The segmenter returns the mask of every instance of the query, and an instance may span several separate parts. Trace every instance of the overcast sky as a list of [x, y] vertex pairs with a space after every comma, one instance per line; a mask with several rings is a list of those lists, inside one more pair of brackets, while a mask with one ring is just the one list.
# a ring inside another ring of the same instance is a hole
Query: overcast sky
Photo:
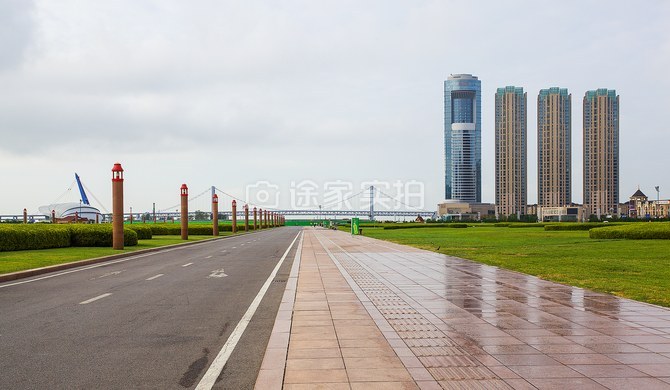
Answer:
[[[639, 187], [655, 199], [654, 186], [661, 186], [661, 198], [670, 198], [668, 108], [670, 104], [670, 1], [654, 1], [380, 1], [67, 1], [0, 0], [0, 214], [37, 213], [37, 207], [57, 201], [79, 201], [77, 190], [67, 191], [77, 171], [104, 209], [111, 209], [111, 167], [120, 161], [125, 170], [126, 206], [135, 210], [164, 209], [178, 204], [180, 183], [188, 183], [193, 196], [213, 185], [243, 199], [249, 186], [263, 180], [279, 187], [281, 208], [291, 206], [290, 191], [310, 180], [320, 186], [318, 203], [328, 204], [322, 193], [325, 183], [338, 180], [351, 183], [354, 193], [368, 181], [425, 183], [425, 207], [432, 210], [444, 195], [443, 121], [443, 81], [452, 73], [472, 73], [482, 80], [482, 134], [483, 202], [494, 202], [494, 89], [508, 85], [522, 86], [528, 94], [528, 199], [531, 204], [537, 200], [536, 101], [539, 89], [555, 86], [569, 88], [573, 107], [573, 201], [582, 203], [582, 99], [587, 89], [614, 88], [621, 97], [620, 129], [621, 157], [620, 201], [624, 201]], [[208, 209], [208, 196], [191, 208]]]

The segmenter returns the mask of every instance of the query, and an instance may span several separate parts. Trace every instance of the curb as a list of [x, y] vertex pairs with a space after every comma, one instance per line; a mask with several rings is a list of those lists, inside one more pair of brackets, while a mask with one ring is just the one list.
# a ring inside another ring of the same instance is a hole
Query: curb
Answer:
[[[259, 231], [245, 232], [228, 236], [205, 239], [197, 241], [181, 243], [146, 249], [89, 259], [82, 260], [38, 268], [14, 272], [0, 275], [0, 283], [10, 281], [27, 278], [53, 272], [90, 265], [132, 256], [160, 251], [165, 249], [179, 247], [189, 246], [217, 240], [222, 240], [261, 232], [265, 230], [257, 230]], [[266, 232], [272, 229], [265, 229]]]

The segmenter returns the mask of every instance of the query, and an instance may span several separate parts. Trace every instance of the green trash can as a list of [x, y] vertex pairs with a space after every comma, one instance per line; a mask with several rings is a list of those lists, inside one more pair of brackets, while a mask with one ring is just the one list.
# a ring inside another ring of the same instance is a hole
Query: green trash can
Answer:
[[354, 235], [359, 235], [360, 233], [360, 219], [358, 218], [352, 218], [351, 221], [351, 234]]

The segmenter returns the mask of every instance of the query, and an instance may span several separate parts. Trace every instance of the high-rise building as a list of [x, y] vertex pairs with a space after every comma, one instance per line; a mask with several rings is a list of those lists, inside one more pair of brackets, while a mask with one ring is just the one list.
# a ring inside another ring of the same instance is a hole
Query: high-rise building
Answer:
[[478, 78], [469, 74], [455, 74], [448, 77], [444, 84], [444, 118], [445, 122], [444, 131], [445, 157], [445, 199], [453, 199], [470, 203], [481, 203], [481, 83]]
[[619, 97], [614, 90], [598, 89], [586, 92], [583, 103], [583, 123], [584, 127], [583, 138], [583, 181], [584, 205], [586, 214], [599, 216], [617, 213], [619, 204]]
[[554, 87], [540, 90], [537, 102], [537, 128], [538, 150], [538, 207], [561, 207], [569, 205], [572, 201], [571, 196], [571, 96], [567, 89]]
[[525, 214], [527, 202], [527, 100], [526, 94], [521, 87], [508, 86], [504, 88], [498, 88], [495, 97], [495, 169], [496, 187], [495, 192], [496, 212], [499, 217], [504, 217], [514, 214], [518, 215]]

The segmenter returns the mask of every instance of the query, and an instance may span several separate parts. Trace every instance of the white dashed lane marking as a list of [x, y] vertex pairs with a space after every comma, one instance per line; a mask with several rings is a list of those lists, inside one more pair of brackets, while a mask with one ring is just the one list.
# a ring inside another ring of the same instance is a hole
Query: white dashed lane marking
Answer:
[[83, 305], [88, 304], [98, 300], [109, 296], [113, 294], [111, 293], [106, 293], [95, 297], [81, 302], [78, 304]]
[[164, 274], [158, 274], [156, 275], [146, 279], [146, 281], [150, 281], [158, 278], [162, 276], [164, 276]]
[[182, 265], [182, 267], [187, 267], [193, 264], [194, 263], [189, 263]]
[[213, 257], [214, 256], [210, 255], [205, 258], [208, 259], [209, 259]]

